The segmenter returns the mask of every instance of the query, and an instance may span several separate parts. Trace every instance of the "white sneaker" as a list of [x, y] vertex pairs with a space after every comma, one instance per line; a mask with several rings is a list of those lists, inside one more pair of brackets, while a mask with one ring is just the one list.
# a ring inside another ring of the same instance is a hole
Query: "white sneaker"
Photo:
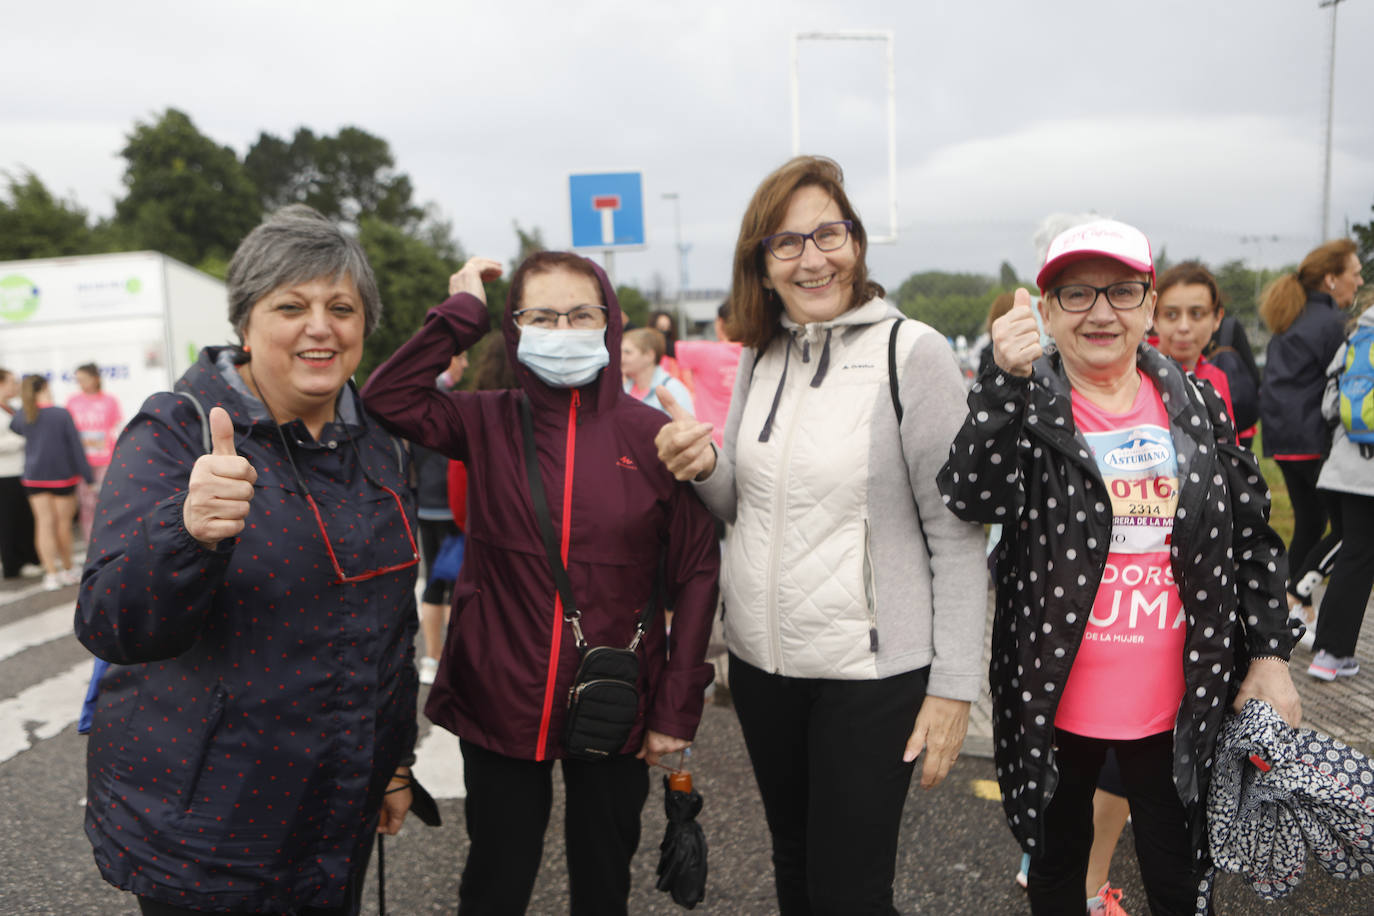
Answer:
[[422, 656], [419, 661], [418, 666], [420, 683], [424, 685], [432, 685], [436, 678], [438, 666], [438, 660], [434, 658], [426, 656]]
[[70, 567], [59, 573], [59, 577], [64, 585], [76, 585], [80, 583], [82, 575], [81, 569], [74, 567]]
[[54, 591], [64, 587], [57, 573], [45, 573], [42, 585], [45, 591]]

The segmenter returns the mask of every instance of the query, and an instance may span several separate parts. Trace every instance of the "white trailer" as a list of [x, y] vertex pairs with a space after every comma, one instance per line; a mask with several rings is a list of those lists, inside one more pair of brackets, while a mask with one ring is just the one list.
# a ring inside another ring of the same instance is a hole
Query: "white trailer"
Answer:
[[61, 405], [79, 390], [73, 374], [77, 366], [93, 362], [101, 369], [103, 389], [119, 399], [126, 423], [153, 392], [168, 390], [195, 360], [201, 347], [233, 341], [228, 318], [225, 286], [220, 280], [154, 251], [0, 262], [0, 367], [22, 374], [41, 374], [49, 379], [54, 403]]

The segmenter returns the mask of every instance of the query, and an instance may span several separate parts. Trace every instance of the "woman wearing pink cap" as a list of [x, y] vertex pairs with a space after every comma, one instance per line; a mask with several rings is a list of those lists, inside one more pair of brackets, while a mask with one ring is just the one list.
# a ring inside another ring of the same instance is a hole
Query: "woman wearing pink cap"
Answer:
[[[1054, 344], [1043, 350], [1026, 290], [992, 329], [995, 363], [971, 389], [966, 422], [938, 479], [947, 503], [959, 518], [1005, 525], [997, 556], [997, 604], [990, 671], [997, 771], [1009, 825], [1031, 859], [1028, 890], [1034, 914], [1080, 912], [1093, 825], [1092, 793], [1106, 752], [1115, 749], [1132, 814], [1136, 847], [1150, 908], [1154, 914], [1193, 914], [1206, 861], [1205, 800], [1215, 738], [1226, 708], [1252, 698], [1267, 700], [1294, 724], [1301, 711], [1286, 665], [1296, 635], [1285, 624], [1283, 546], [1266, 522], [1268, 494], [1252, 454], [1236, 446], [1231, 421], [1215, 391], [1196, 388], [1180, 367], [1142, 343], [1156, 306], [1149, 240], [1135, 228], [1105, 219], [1070, 229], [1053, 239], [1039, 277], [1041, 313]], [[1117, 908], [1120, 892], [1105, 885], [1089, 906]]]

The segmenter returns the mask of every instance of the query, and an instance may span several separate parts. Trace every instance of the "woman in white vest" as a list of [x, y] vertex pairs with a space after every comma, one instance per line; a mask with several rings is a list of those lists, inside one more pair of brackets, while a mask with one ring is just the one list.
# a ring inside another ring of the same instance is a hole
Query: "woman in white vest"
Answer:
[[932, 788], [947, 774], [964, 740], [970, 703], [980, 691], [986, 596], [981, 527], [956, 520], [942, 502], [934, 481], [964, 416], [962, 376], [945, 338], [917, 321], [906, 321], [866, 272], [866, 231], [844, 192], [840, 167], [825, 157], [798, 157], [765, 178], [743, 218], [734, 258], [730, 337], [744, 343], [721, 451], [712, 445], [710, 424], [698, 422], [659, 391], [674, 420], [657, 436], [660, 457], [679, 479], [691, 479], [710, 510], [734, 526], [727, 541], [723, 589], [730, 684], [772, 835], [780, 913], [894, 913], [892, 885], [900, 821], [916, 758], [924, 752], [922, 786]]

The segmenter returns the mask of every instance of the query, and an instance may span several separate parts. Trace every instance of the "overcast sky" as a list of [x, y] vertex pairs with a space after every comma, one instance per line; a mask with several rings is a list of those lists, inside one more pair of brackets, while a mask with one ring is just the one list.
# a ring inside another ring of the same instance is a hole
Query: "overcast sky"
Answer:
[[[0, 169], [30, 168], [55, 192], [105, 216], [121, 192], [121, 148], [135, 121], [150, 121], [168, 106], [187, 111], [202, 132], [243, 154], [263, 130], [287, 138], [302, 124], [321, 134], [352, 124], [386, 138], [421, 201], [437, 203], [466, 251], [508, 260], [516, 249], [512, 221], [541, 229], [551, 248], [570, 245], [567, 177], [576, 172], [639, 170], [644, 176], [648, 249], [616, 255], [617, 280], [677, 288], [673, 206], [660, 195], [677, 192], [693, 288], [724, 288], [742, 209], [760, 179], [790, 155], [789, 37], [796, 31], [892, 29], [896, 39], [898, 242], [870, 250], [873, 275], [892, 288], [914, 270], [941, 269], [995, 273], [1004, 259], [1029, 278], [1036, 269], [1031, 233], [1048, 212], [1092, 210], [1137, 224], [1173, 258], [1242, 259], [1272, 267], [1295, 261], [1319, 241], [1331, 12], [1311, 0], [1163, 0], [1151, 3], [991, 0], [979, 3], [702, 0], [686, 3], [585, 0], [578, 3], [466, 2], [170, 3], [127, 0], [118, 4], [12, 3], [0, 63]], [[804, 42], [801, 48], [802, 150], [837, 157], [871, 236], [888, 234], [884, 64], [878, 44]], [[1374, 0], [1344, 0], [1338, 12], [1330, 236], [1374, 217]]]

